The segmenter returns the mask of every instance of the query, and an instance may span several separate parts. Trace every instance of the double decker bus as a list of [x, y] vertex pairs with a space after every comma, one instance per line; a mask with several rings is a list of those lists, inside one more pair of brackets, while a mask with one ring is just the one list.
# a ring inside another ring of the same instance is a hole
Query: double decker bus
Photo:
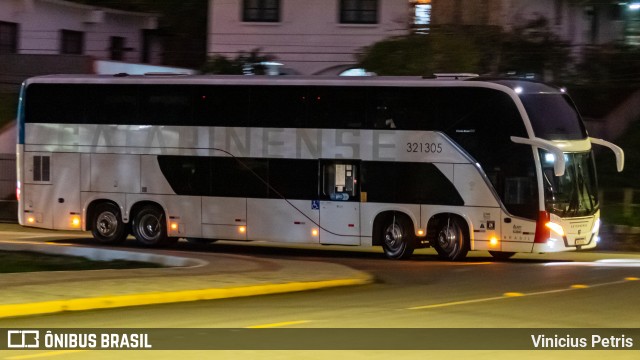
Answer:
[[381, 246], [388, 259], [408, 258], [417, 247], [433, 247], [443, 259], [460, 260], [471, 250], [488, 250], [496, 258], [507, 258], [518, 252], [554, 252], [595, 248], [600, 224], [597, 182], [592, 144], [612, 149], [620, 172], [624, 166], [623, 150], [609, 142], [589, 137], [574, 105], [563, 89], [532, 81], [459, 76], [433, 79], [382, 77], [353, 78], [317, 77], [164, 76], [78, 76], [52, 75], [28, 79], [22, 86], [18, 114], [18, 165], [19, 223], [38, 228], [91, 231], [97, 241], [114, 245], [131, 235], [144, 246], [160, 246], [185, 238], [196, 243], [223, 240]]

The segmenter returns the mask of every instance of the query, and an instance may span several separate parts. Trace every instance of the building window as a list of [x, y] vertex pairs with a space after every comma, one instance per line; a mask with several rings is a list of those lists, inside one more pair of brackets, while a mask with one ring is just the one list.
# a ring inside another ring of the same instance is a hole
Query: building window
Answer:
[[18, 26], [17, 23], [6, 22], [0, 21], [0, 54], [13, 54], [17, 53]]
[[280, 0], [243, 0], [243, 22], [279, 22], [280, 12]]
[[374, 24], [378, 22], [378, 0], [340, 0], [340, 23], [357, 24]]
[[122, 61], [124, 59], [125, 45], [125, 37], [113, 36], [110, 39], [110, 60]]
[[142, 41], [141, 62], [143, 63], [158, 64], [162, 63], [162, 54], [161, 56], [162, 48], [161, 37], [158, 30], [144, 29], [142, 32]]
[[624, 6], [623, 12], [624, 26], [624, 36], [626, 45], [635, 46], [640, 46], [640, 3], [634, 2]]
[[432, 7], [431, 0], [416, 0], [412, 2], [413, 10], [413, 23], [414, 31], [422, 33], [423, 32], [425, 33], [429, 31], [429, 28], [431, 24], [431, 13]]
[[73, 54], [78, 55], [83, 54], [84, 50], [84, 33], [79, 31], [67, 30], [61, 30], [61, 54]]

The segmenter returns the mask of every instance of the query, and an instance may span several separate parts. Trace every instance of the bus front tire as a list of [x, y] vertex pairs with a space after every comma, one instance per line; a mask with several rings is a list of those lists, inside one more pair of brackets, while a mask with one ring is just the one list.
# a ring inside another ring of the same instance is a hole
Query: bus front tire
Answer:
[[413, 253], [415, 245], [415, 238], [411, 222], [403, 216], [394, 216], [389, 218], [389, 222], [384, 224], [383, 228], [382, 247], [387, 258], [397, 260], [409, 258]]
[[132, 232], [137, 241], [143, 246], [154, 247], [165, 245], [171, 242], [167, 234], [167, 230], [166, 219], [163, 211], [154, 206], [146, 206], [139, 210], [133, 219], [132, 226]]
[[112, 203], [102, 203], [97, 205], [94, 211], [95, 216], [93, 217], [91, 227], [93, 237], [99, 242], [103, 244], [116, 244], [121, 243], [126, 240], [128, 233], [126, 224], [122, 220], [121, 213], [119, 207]]
[[434, 247], [440, 258], [453, 261], [461, 260], [465, 258], [468, 252], [467, 241], [464, 229], [464, 226], [459, 218], [449, 217], [441, 220], [438, 226]]

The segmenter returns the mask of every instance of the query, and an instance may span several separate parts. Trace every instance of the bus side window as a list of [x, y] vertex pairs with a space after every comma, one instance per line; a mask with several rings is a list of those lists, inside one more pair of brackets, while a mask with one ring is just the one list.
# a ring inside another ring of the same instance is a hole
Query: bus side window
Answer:
[[390, 108], [385, 104], [383, 103], [375, 107], [374, 124], [374, 129], [396, 129], [396, 125], [393, 114]]
[[358, 200], [358, 168], [356, 164], [343, 162], [325, 162], [322, 166], [322, 175], [323, 179], [322, 184], [323, 188], [322, 191], [324, 196], [334, 201], [353, 201]]

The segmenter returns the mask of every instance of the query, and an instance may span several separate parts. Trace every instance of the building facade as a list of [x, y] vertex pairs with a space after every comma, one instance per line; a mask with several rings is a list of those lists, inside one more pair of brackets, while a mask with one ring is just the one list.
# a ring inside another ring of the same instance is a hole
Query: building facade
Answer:
[[257, 49], [263, 54], [272, 56], [274, 60], [302, 74], [312, 74], [333, 73], [356, 63], [355, 55], [365, 47], [388, 37], [406, 34], [408, 30], [409, 7], [406, 0], [210, 0], [208, 46], [209, 55], [217, 54], [232, 58], [240, 52], [247, 52]]
[[60, 0], [1, 0], [0, 5], [0, 54], [39, 55], [86, 55], [94, 59], [157, 64], [161, 63], [161, 46], [156, 32], [158, 15], [154, 14], [130, 12], [84, 5]]
[[361, 53], [363, 48], [383, 39], [413, 32], [429, 32], [433, 27], [450, 25], [461, 26], [489, 26], [508, 31], [542, 17], [546, 19], [550, 29], [562, 39], [573, 45], [578, 53], [581, 47], [611, 43], [624, 43], [630, 45], [640, 45], [640, 2], [552, 0], [324, 0], [209, 0], [209, 28], [207, 49], [210, 56], [216, 54], [232, 58], [243, 52], [248, 52], [259, 49], [261, 54], [272, 56], [278, 62], [303, 74], [321, 74], [336, 73], [355, 64], [357, 54]]

